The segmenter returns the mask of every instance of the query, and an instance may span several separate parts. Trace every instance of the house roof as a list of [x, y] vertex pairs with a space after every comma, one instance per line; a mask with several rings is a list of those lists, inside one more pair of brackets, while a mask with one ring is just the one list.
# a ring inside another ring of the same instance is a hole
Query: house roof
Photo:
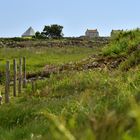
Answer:
[[34, 36], [35, 34], [35, 32], [33, 28], [31, 27], [27, 29], [22, 35], [23, 37], [26, 36]]

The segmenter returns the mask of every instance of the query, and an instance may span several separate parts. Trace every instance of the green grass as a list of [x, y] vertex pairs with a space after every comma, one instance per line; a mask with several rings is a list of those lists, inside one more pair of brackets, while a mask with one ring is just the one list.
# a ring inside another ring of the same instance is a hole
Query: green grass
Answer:
[[1, 48], [0, 51], [0, 70], [4, 70], [5, 65], [6, 61], [6, 60], [10, 60], [12, 64], [12, 60], [15, 58], [17, 58], [17, 61], [20, 57], [24, 57], [24, 55], [27, 59], [27, 68], [28, 72], [37, 71], [43, 70], [42, 69], [43, 67], [48, 64], [54, 64], [56, 65], [70, 62], [70, 61], [74, 62], [83, 59], [96, 52], [96, 49], [92, 48], [88, 48], [84, 47], [83, 48], [79, 47], [70, 47], [66, 48], [18, 48]]
[[[133, 137], [136, 139], [139, 139], [139, 125], [136, 121], [136, 127], [132, 122], [132, 126], [129, 128], [130, 123], [133, 119], [139, 122], [139, 118], [137, 116], [138, 111], [135, 112], [136, 108], [132, 103], [131, 99], [136, 98], [138, 102], [139, 100], [138, 96], [139, 94], [140, 75], [139, 71], [132, 71], [125, 73], [117, 71], [111, 72], [88, 71], [86, 72], [79, 72], [65, 73], [56, 75], [52, 75], [50, 78], [44, 81], [38, 81], [36, 90], [33, 94], [30, 90], [30, 86], [29, 84], [26, 92], [25, 92], [23, 97], [12, 98], [10, 105], [3, 105], [0, 109], [0, 139], [4, 140], [25, 139], [29, 140], [32, 139], [51, 139], [55, 140], [60, 139], [65, 140], [69, 139], [72, 140], [76, 139], [83, 140], [89, 139], [106, 140], [122, 140], [127, 137]], [[130, 113], [134, 111], [135, 114]], [[132, 134], [136, 132], [135, 136]]]
[[[102, 51], [104, 55], [121, 57], [122, 55], [127, 56], [128, 52], [132, 52], [127, 59], [119, 65], [121, 69], [107, 70], [109, 69], [74, 71], [67, 71], [57, 74], [52, 74], [48, 79], [36, 81], [36, 87], [35, 91], [32, 91], [30, 82], [28, 84], [26, 90], [24, 90], [21, 96], [14, 98], [11, 91], [10, 104], [4, 104], [0, 106], [0, 140], [48, 140], [92, 140], [140, 140], [140, 113], [139, 109], [140, 99], [140, 70], [139, 72], [140, 66], [138, 65], [139, 57], [139, 52], [134, 40], [139, 40], [138, 31], [136, 31], [134, 36], [130, 33], [125, 33], [120, 36], [118, 43], [120, 45], [111, 44]], [[40, 48], [12, 49], [4, 48], [0, 50], [1, 66], [1, 70], [5, 62], [8, 58], [11, 62], [13, 58], [18, 58], [24, 56], [27, 58], [27, 68], [29, 72], [41, 70], [46, 64], [52, 64], [57, 65], [65, 63], [79, 61], [93, 54], [101, 54], [100, 49], [71, 47], [69, 48], [46, 48], [44, 49]], [[126, 40], [131, 38], [133, 40], [134, 46], [130, 47], [130, 41], [129, 44]], [[4, 97], [4, 88], [0, 87], [0, 88]], [[125, 72], [122, 69], [128, 68]], [[122, 42], [126, 42], [127, 46]], [[135, 62], [135, 68], [133, 66]], [[117, 53], [113, 53], [117, 51]]]
[[115, 39], [113, 36], [111, 43], [103, 49], [103, 55], [107, 56], [109, 55], [111, 56], [118, 55], [122, 56], [120, 55], [127, 55], [131, 53], [135, 50], [136, 50], [138, 46], [140, 43], [140, 30], [138, 29], [130, 31], [125, 31], [120, 33], [117, 35], [116, 35]]
[[136, 29], [136, 30], [129, 31], [125, 31], [118, 34], [114, 37], [113, 36], [112, 40], [109, 45], [103, 48], [102, 52], [103, 56], [120, 57], [124, 58], [124, 57], [126, 58], [124, 62], [119, 66], [121, 70], [125, 71], [140, 64], [140, 49], [139, 51], [140, 43], [140, 29]]

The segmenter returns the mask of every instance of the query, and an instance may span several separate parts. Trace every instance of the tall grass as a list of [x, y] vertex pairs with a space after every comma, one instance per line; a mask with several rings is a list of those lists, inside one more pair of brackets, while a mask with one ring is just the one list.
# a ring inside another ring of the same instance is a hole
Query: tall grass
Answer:
[[[21, 97], [14, 98], [14, 100], [11, 95], [11, 103], [0, 106], [0, 140], [43, 140], [47, 139], [52, 140], [130, 140], [140, 140], [140, 113], [139, 109], [140, 99], [140, 87], [139, 89], [140, 82], [139, 59], [139, 30], [138, 30], [121, 33], [116, 39], [113, 39], [111, 44], [103, 50], [103, 54], [109, 56], [117, 56], [119, 57], [124, 56], [127, 58], [125, 62], [121, 63], [120, 68], [123, 69], [129, 68], [124, 72], [118, 69], [112, 71], [104, 70], [93, 70], [64, 72], [59, 74], [51, 75], [49, 79], [37, 81], [35, 91], [30, 90], [32, 85], [28, 84], [27, 88]], [[39, 49], [16, 49], [16, 53], [14, 49], [9, 49], [6, 54], [9, 54], [5, 57], [4, 53], [0, 53], [2, 64], [4, 63], [3, 57], [10, 60], [15, 57], [19, 57], [26, 55], [28, 62], [27, 67], [33, 71], [34, 69], [38, 70], [46, 64], [59, 64], [79, 60], [93, 53], [94, 49], [80, 48], [63, 48], [56, 50], [56, 48], [48, 48], [43, 51]], [[1, 52], [5, 52], [4, 48]]]
[[111, 42], [108, 46], [104, 47], [102, 51], [104, 56], [107, 56], [116, 57], [114, 56], [126, 58], [124, 62], [121, 63], [119, 67], [120, 67], [121, 70], [125, 71], [140, 64], [139, 57], [140, 59], [140, 49], [139, 51], [140, 43], [140, 29], [135, 29], [137, 30], [127, 31], [121, 32], [114, 37], [113, 37]]
[[66, 48], [1, 48], [0, 51], [0, 70], [4, 70], [4, 65], [6, 60], [10, 60], [12, 63], [12, 59], [16, 58], [18, 59], [21, 57], [25, 56], [27, 59], [27, 68], [28, 72], [37, 71], [43, 70], [42, 69], [43, 67], [48, 64], [56, 64], [54, 65], [66, 63], [72, 61], [77, 61], [87, 57], [88, 56], [96, 52], [96, 49], [92, 48], [80, 47], [68, 47]]
[[[49, 80], [41, 81], [38, 82], [36, 91], [31, 95], [31, 91], [24, 92], [25, 96], [16, 99], [12, 101], [10, 105], [3, 105], [0, 109], [0, 139], [4, 140], [25, 139], [29, 140], [32, 139], [37, 139], [41, 140], [46, 139], [52, 139], [73, 140], [77, 139], [84, 140], [88, 139], [103, 140], [119, 140], [123, 139], [128, 140], [129, 137], [133, 137], [137, 140], [139, 137], [139, 128], [138, 117], [130, 115], [135, 109], [138, 114], [138, 112], [134, 106], [133, 108], [134, 103], [130, 100], [136, 98], [139, 103], [138, 93], [139, 94], [140, 75], [139, 71], [130, 71], [125, 73], [118, 71], [111, 72], [97, 71], [88, 71], [86, 72], [79, 72], [65, 73], [56, 75], [52, 75]], [[30, 85], [28, 85], [28, 89], [30, 89]], [[132, 135], [134, 131], [135, 135], [133, 136]]]
[[126, 31], [122, 32], [117, 35], [116, 35], [115, 39], [113, 36], [111, 43], [108, 46], [103, 49], [103, 54], [106, 55], [112, 55], [110, 56], [117, 55], [127, 55], [132, 52], [132, 51], [137, 49], [137, 47], [140, 43], [140, 30], [138, 29], [131, 31]]

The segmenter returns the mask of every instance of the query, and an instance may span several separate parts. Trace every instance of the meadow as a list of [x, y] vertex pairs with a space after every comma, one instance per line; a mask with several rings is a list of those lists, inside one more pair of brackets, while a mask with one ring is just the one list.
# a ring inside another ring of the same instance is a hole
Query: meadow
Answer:
[[5, 62], [9, 59], [12, 65], [13, 59], [17, 59], [17, 60], [22, 57], [26, 57], [27, 61], [27, 71], [30, 72], [35, 71], [39, 71], [48, 64], [49, 65], [59, 65], [70, 62], [74, 62], [85, 58], [97, 52], [97, 48], [78, 47], [74, 46], [73, 47], [61, 48], [54, 47], [52, 48], [46, 48], [42, 47], [36, 48], [29, 47], [31, 48], [0, 48], [0, 71], [4, 71], [5, 67]]
[[[102, 48], [81, 48], [77, 47], [63, 48], [48, 48], [42, 49], [28, 48], [24, 49], [10, 48], [2, 48], [0, 51], [1, 67], [3, 67], [6, 59], [18, 58], [26, 55], [27, 61], [27, 67], [28, 71], [40, 71], [46, 64], [59, 65], [64, 64], [69, 62], [73, 63], [89, 57], [90, 56], [95, 54], [105, 58], [107, 57], [115, 59], [113, 58], [123, 57], [124, 59], [117, 68], [112, 69], [102, 68], [90, 68], [82, 70], [70, 70], [62, 71], [61, 73], [51, 74], [50, 77], [36, 82], [36, 87], [35, 91], [31, 91], [31, 85], [29, 84], [20, 97], [13, 98], [11, 95], [11, 102], [8, 104], [4, 104], [0, 106], [0, 140], [60, 140], [58, 139], [65, 140], [140, 140], [140, 112], [139, 108], [140, 100], [140, 73], [139, 69], [140, 69], [139, 61], [134, 60], [139, 60], [139, 55], [135, 52], [139, 52], [139, 30], [134, 30], [134, 31], [122, 33], [111, 41], [110, 44]], [[121, 48], [121, 44], [125, 44], [125, 47]]]

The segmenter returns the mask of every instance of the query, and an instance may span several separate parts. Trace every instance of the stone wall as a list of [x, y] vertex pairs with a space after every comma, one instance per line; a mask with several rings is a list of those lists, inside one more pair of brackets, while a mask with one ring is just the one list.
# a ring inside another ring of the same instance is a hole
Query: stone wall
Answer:
[[109, 38], [101, 37], [93, 39], [92, 40], [79, 38], [69, 38], [57, 40], [34, 40], [36, 39], [28, 40], [20, 40], [4, 39], [0, 39], [0, 47], [12, 47], [10, 48], [18, 47], [22, 48], [27, 47], [68, 47], [72, 46], [87, 47], [98, 47], [103, 46], [109, 43]]

